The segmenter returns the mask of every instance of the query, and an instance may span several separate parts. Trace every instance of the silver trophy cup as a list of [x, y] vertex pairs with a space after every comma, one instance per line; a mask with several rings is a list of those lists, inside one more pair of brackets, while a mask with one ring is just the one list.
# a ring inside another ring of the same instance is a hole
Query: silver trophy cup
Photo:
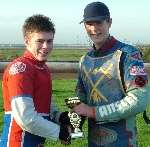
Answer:
[[[83, 137], [83, 133], [80, 129], [79, 126], [80, 128], [81, 116], [80, 117], [77, 113], [73, 112], [69, 112], [68, 115], [70, 119], [70, 122], [73, 127], [73, 129], [71, 134], [71, 138], [78, 138]], [[66, 99], [65, 100], [66, 103], [69, 108], [73, 108], [74, 106], [79, 104], [80, 103], [80, 99], [77, 97], [70, 97]]]

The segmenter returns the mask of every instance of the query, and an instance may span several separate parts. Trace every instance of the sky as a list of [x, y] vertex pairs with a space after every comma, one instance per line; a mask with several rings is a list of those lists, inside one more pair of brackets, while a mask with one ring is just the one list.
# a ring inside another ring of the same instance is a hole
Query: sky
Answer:
[[[0, 9], [0, 44], [6, 43], [15, 44], [23, 44], [22, 26], [26, 18], [34, 14], [43, 14], [51, 18], [51, 20], [55, 23], [56, 31], [54, 43], [61, 44], [89, 44], [89, 39], [84, 28], [84, 25], [79, 23], [83, 18], [83, 12], [86, 5], [91, 2], [94, 2], [94, 0], [1, 0]], [[109, 7], [112, 19], [112, 25], [110, 29], [110, 34], [120, 40], [130, 44], [150, 44], [150, 0], [100, 0], [103, 2]]]

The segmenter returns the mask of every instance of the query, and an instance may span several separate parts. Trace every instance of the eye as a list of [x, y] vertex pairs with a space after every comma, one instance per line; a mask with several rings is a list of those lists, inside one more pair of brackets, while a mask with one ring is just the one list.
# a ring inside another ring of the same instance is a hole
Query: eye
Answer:
[[85, 24], [89, 26], [92, 26], [94, 24], [91, 22], [86, 22]]
[[53, 42], [53, 39], [50, 39], [48, 40], [47, 41], [48, 44]]
[[104, 22], [104, 20], [101, 20], [97, 21], [91, 21], [84, 23], [88, 26], [89, 26], [102, 25]]
[[44, 43], [44, 40], [40, 39], [35, 41], [38, 43]]

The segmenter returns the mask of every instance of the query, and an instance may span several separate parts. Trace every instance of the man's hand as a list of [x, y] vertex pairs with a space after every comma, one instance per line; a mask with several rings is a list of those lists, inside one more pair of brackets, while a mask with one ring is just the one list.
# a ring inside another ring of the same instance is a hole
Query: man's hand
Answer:
[[66, 125], [60, 125], [59, 139], [60, 139], [62, 144], [67, 145], [71, 144], [71, 139], [70, 132], [70, 128]]
[[89, 118], [95, 118], [95, 108], [93, 107], [91, 107], [83, 103], [80, 104], [73, 107], [75, 108], [71, 109], [78, 114], [82, 116], [85, 116]]
[[65, 98], [65, 102], [68, 107], [72, 109], [75, 105], [77, 105], [81, 103], [80, 99], [77, 97], [70, 97], [66, 99]]

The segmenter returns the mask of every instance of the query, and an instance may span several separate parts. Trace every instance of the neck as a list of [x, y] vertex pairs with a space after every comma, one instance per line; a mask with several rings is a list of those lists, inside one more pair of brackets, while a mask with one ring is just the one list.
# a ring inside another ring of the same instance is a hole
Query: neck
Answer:
[[103, 52], [107, 51], [113, 47], [117, 40], [112, 36], [109, 36], [103, 44], [95, 46], [97, 45], [93, 44], [93, 46], [94, 50], [101, 51], [99, 52]]

